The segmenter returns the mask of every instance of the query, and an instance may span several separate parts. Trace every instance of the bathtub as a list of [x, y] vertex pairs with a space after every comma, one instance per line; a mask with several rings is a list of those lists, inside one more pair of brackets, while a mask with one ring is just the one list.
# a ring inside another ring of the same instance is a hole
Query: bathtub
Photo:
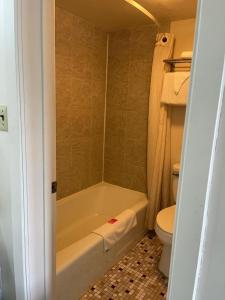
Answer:
[[[57, 273], [56, 280], [56, 300], [74, 300], [79, 299], [86, 289], [100, 277], [135, 243], [145, 234], [145, 220], [147, 201], [145, 194], [105, 183], [101, 183], [57, 201], [56, 207], [57, 213], [56, 246], [57, 250], [56, 257], [56, 269]], [[129, 207], [136, 212], [137, 218], [137, 226], [130, 231], [106, 253], [104, 250], [103, 243], [103, 239], [92, 231], [105, 223], [110, 219], [115, 217]]]

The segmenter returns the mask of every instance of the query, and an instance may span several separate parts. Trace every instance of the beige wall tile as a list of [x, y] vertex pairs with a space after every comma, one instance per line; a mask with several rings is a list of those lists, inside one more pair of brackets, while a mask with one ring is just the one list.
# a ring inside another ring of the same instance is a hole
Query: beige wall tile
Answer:
[[104, 177], [104, 181], [108, 182], [109, 183], [117, 185], [126, 187], [127, 186], [123, 184], [123, 177], [124, 179], [123, 172], [123, 162], [119, 162], [119, 160], [116, 164], [115, 161], [111, 160], [106, 160], [105, 158], [105, 164]]
[[119, 82], [128, 80], [129, 70], [129, 59], [125, 59], [120, 57], [115, 57], [111, 56], [113, 57], [109, 57], [108, 67], [108, 71], [109, 81], [109, 83], [111, 79], [115, 80]]
[[129, 56], [130, 38], [130, 31], [128, 30], [123, 30], [121, 31], [110, 33], [109, 46], [109, 57], [120, 57], [125, 59]]
[[127, 111], [126, 116], [126, 137], [130, 139], [141, 140], [142, 140], [144, 144], [146, 142], [147, 134], [147, 126], [148, 124], [147, 115], [148, 117], [147, 112], [131, 111]]
[[128, 188], [145, 192], [146, 190], [146, 175], [147, 131], [148, 107], [151, 72], [151, 67], [155, 43], [156, 31], [154, 27], [144, 27], [132, 30], [113, 33], [109, 35], [109, 59], [108, 78], [107, 99], [106, 122], [105, 170], [104, 171], [104, 177], [106, 181]]
[[91, 135], [91, 116], [92, 118], [91, 110], [85, 109], [78, 109], [72, 112], [71, 128], [72, 132], [72, 138], [75, 137], [86, 137]]
[[91, 141], [91, 152], [90, 171], [91, 183], [94, 184], [95, 184], [102, 181], [103, 173], [103, 135], [101, 134], [99, 135], [93, 135]]
[[71, 118], [72, 118], [70, 109], [63, 109], [59, 110], [58, 107], [56, 112], [57, 114], [57, 122], [56, 135], [56, 139], [62, 143], [63, 143], [66, 141], [71, 140], [72, 136], [73, 136], [71, 128], [72, 122]]
[[72, 80], [71, 94], [72, 98], [72, 102], [71, 104], [74, 111], [77, 109], [91, 109], [92, 105], [92, 95], [90, 91], [90, 87], [91, 81], [75, 78], [77, 77], [73, 77]]
[[108, 134], [107, 136], [106, 134], [106, 139], [105, 141], [106, 147], [116, 148], [119, 147], [124, 147], [125, 141], [124, 135], [112, 135]]
[[126, 107], [128, 95], [128, 80], [126, 81], [117, 81], [111, 77], [109, 79], [107, 91], [107, 108], [108, 110], [115, 109], [119, 110], [120, 109], [124, 110]]
[[[92, 24], [61, 9], [56, 8], [56, 81], [57, 103], [57, 178], [59, 185], [58, 199], [78, 191], [101, 181], [103, 174], [103, 144], [105, 101], [106, 57], [107, 35], [99, 30]], [[141, 28], [128, 30], [111, 33], [109, 40], [109, 53], [106, 120], [105, 153], [105, 161], [104, 180], [119, 185], [136, 190], [146, 191], [146, 147], [148, 104], [152, 59], [155, 41], [155, 31], [153, 27], [145, 26]]]
[[91, 124], [91, 135], [102, 135], [103, 137], [104, 125], [104, 104], [102, 104], [102, 107], [97, 109], [95, 108], [92, 109]]
[[146, 180], [147, 173], [146, 166], [139, 166], [128, 163], [124, 165], [123, 176], [122, 178], [123, 182], [123, 186], [124, 186], [131, 189], [146, 193]]
[[56, 24], [55, 22], [56, 30], [56, 34], [55, 38], [56, 46], [56, 54], [58, 54], [66, 56], [71, 55], [72, 47], [72, 31], [73, 15], [70, 13], [64, 10], [62, 10], [57, 7], [56, 8]]
[[[92, 104], [92, 108], [95, 109], [104, 110], [105, 108], [105, 90], [106, 88], [105, 83], [106, 85], [105, 81], [101, 80], [92, 80], [91, 85], [91, 92]], [[89, 89], [90, 91], [90, 88]]]
[[[71, 104], [72, 94], [72, 77], [69, 75], [58, 73], [56, 75], [56, 95], [57, 105], [59, 105], [62, 109], [65, 105], [69, 105]], [[64, 101], [60, 101], [63, 97]]]
[[80, 42], [84, 44], [88, 47], [90, 47], [92, 44], [94, 40], [94, 36], [95, 26], [86, 20], [82, 18], [75, 16], [74, 15], [73, 22], [73, 35], [75, 39], [75, 40], [79, 40]]
[[57, 172], [57, 179], [58, 185], [57, 198], [60, 199], [73, 193], [72, 189], [71, 180], [71, 172], [69, 169], [66, 173]]
[[127, 100], [126, 103], [126, 108], [129, 110], [133, 110], [141, 112], [145, 117], [148, 110], [148, 102], [150, 90], [151, 69], [152, 67], [151, 63], [149, 61], [139, 60], [132, 60], [130, 63], [129, 71], [128, 94]]
[[106, 122], [106, 136], [114, 136], [112, 135], [120, 136], [124, 136], [125, 132], [125, 112], [122, 110], [116, 109], [112, 109], [108, 108], [108, 103], [107, 103]]
[[93, 77], [93, 70], [92, 66], [90, 62], [92, 58], [92, 55], [90, 54], [86, 56], [78, 55], [74, 55], [73, 58], [73, 66], [72, 71], [73, 69], [73, 76], [79, 79], [87, 80], [91, 80]]
[[93, 52], [91, 56], [90, 57], [89, 63], [92, 70], [92, 76], [93, 80], [95, 80], [104, 81], [106, 77], [106, 65], [105, 67], [106, 59], [106, 50], [103, 54], [101, 50], [98, 54], [98, 52], [93, 50]]
[[91, 141], [89, 137], [87, 138], [78, 138], [74, 140], [72, 147], [72, 166], [71, 175], [73, 179], [73, 193], [77, 192], [78, 191], [91, 185], [90, 178], [90, 165], [91, 155], [90, 151]]
[[124, 158], [125, 163], [140, 166], [144, 166], [146, 165], [147, 153], [147, 145], [143, 140], [135, 139], [125, 139], [124, 152], [125, 153]]
[[66, 55], [56, 54], [56, 76], [72, 76], [72, 56], [68, 55]]
[[130, 55], [132, 59], [136, 59], [147, 60], [152, 61], [153, 57], [153, 53], [155, 45], [155, 41], [156, 37], [157, 29], [155, 26], [144, 26], [133, 30], [131, 30], [130, 37]]
[[56, 161], [57, 165], [57, 170], [58, 174], [67, 173], [65, 172], [70, 172], [72, 167], [72, 149], [70, 141], [66, 141], [60, 142], [62, 141], [57, 140], [57, 157]]
[[113, 161], [115, 164], [116, 162], [122, 165], [124, 160], [124, 156], [128, 154], [124, 153], [124, 145], [117, 145], [116, 147], [106, 146], [105, 149], [105, 159], [109, 161]]
[[58, 199], [79, 191], [102, 180], [102, 173], [104, 118], [105, 92], [106, 66], [106, 52], [107, 38], [106, 34], [98, 30], [94, 25], [59, 8], [56, 8], [56, 81], [57, 115], [57, 163]]

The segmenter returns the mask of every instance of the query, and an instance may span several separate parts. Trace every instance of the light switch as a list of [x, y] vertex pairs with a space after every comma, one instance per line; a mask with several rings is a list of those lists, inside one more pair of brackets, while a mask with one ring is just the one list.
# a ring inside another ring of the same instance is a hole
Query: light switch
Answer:
[[0, 104], [0, 131], [8, 131], [8, 123], [7, 108], [6, 106], [1, 106]]

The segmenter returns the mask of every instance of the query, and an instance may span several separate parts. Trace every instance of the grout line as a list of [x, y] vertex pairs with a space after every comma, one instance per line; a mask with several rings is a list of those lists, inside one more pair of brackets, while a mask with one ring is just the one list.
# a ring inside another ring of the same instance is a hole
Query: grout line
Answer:
[[106, 70], [105, 87], [105, 95], [104, 112], [104, 122], [103, 139], [103, 147], [102, 164], [102, 183], [104, 180], [105, 162], [105, 144], [106, 126], [106, 114], [107, 96], [108, 78], [108, 67], [109, 45], [109, 34], [107, 34], [107, 38], [106, 55]]

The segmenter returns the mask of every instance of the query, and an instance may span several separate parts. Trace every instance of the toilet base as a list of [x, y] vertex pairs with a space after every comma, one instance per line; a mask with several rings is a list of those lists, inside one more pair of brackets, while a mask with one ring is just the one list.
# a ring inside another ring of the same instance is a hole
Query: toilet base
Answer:
[[169, 277], [170, 262], [171, 256], [171, 252], [172, 246], [170, 245], [164, 245], [163, 248], [161, 256], [158, 267], [161, 272], [167, 277]]

